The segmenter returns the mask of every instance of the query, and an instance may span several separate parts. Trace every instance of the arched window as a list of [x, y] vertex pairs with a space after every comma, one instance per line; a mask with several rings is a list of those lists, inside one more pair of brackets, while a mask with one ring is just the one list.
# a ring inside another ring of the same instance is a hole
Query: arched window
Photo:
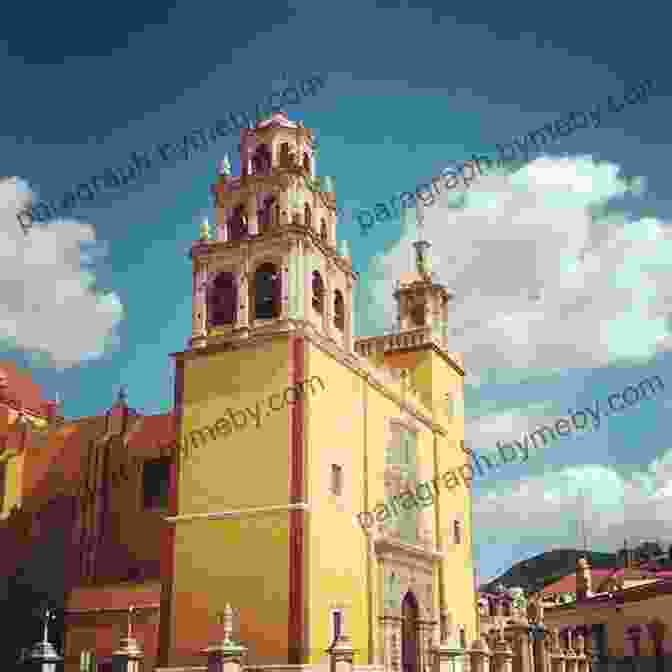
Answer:
[[247, 216], [243, 205], [239, 205], [234, 210], [227, 223], [228, 229], [228, 240], [233, 241], [241, 240], [248, 234], [247, 221]]
[[321, 218], [321, 227], [320, 231], [321, 239], [326, 242], [328, 238], [328, 234], [326, 220], [323, 218]]
[[324, 285], [320, 274], [318, 271], [314, 271], [312, 275], [312, 305], [315, 311], [322, 315], [324, 311]]
[[312, 225], [312, 214], [310, 206], [307, 202], [304, 206], [304, 222], [307, 227], [311, 227]]
[[222, 272], [217, 275], [208, 290], [208, 314], [210, 326], [227, 325], [234, 324], [236, 320], [237, 296], [237, 288], [234, 274], [230, 272]]
[[280, 313], [280, 275], [276, 266], [272, 263], [264, 263], [257, 268], [254, 278], [254, 297], [255, 319], [270, 319], [279, 317]]
[[413, 306], [411, 313], [411, 317], [413, 321], [416, 326], [424, 326], [426, 322], [426, 306], [424, 302], [418, 300]]
[[252, 158], [252, 162], [253, 174], [266, 175], [270, 174], [271, 171], [272, 159], [271, 153], [269, 149], [266, 145], [262, 144], [257, 149]]
[[262, 209], [258, 211], [258, 216], [259, 232], [262, 234], [271, 230], [273, 222], [272, 219], [274, 205], [277, 200], [273, 196], [265, 198]]
[[280, 224], [280, 205], [276, 202], [275, 206], [274, 207], [274, 216], [273, 225], [277, 228]]
[[291, 163], [290, 152], [290, 144], [286, 142], [281, 144], [280, 149], [279, 162], [281, 167], [285, 168], [289, 168]]
[[402, 670], [405, 672], [417, 672], [420, 668], [420, 649], [422, 643], [418, 634], [418, 621], [420, 614], [418, 603], [412, 591], [408, 591], [404, 597], [402, 603], [401, 654]]
[[304, 170], [308, 172], [310, 175], [311, 169], [311, 161], [309, 156], [308, 153], [304, 153], [303, 160], [303, 166]]
[[345, 330], [344, 329], [345, 316], [344, 309], [344, 301], [343, 296], [340, 290], [336, 289], [334, 293], [334, 326], [341, 331]]

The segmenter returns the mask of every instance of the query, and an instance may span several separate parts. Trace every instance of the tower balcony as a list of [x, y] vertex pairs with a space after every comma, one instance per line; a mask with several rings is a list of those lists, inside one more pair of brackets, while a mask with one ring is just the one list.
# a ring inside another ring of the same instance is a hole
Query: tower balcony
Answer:
[[[414, 329], [378, 336], [359, 339], [355, 340], [354, 348], [358, 355], [368, 358], [384, 353], [416, 348], [426, 345], [433, 345], [445, 352], [440, 339], [433, 330], [432, 326], [423, 326]], [[445, 353], [462, 369], [464, 369], [462, 354], [454, 352]]]

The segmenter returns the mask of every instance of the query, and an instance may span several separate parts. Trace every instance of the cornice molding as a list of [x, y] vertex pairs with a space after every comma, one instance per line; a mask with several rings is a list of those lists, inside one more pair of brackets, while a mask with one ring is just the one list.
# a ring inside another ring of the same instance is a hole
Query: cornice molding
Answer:
[[359, 355], [346, 353], [335, 341], [331, 342], [317, 333], [309, 323], [291, 318], [284, 321], [287, 327], [280, 329], [276, 326], [272, 332], [261, 334], [255, 334], [243, 339], [221, 343], [210, 343], [206, 346], [173, 353], [169, 355], [178, 361], [191, 360], [203, 356], [229, 351], [233, 351], [254, 347], [261, 342], [282, 336], [287, 337], [292, 334], [303, 336], [323, 352], [343, 365], [368, 383], [376, 390], [434, 433], [448, 438], [449, 433], [443, 426], [433, 421], [432, 416], [426, 416], [388, 388], [387, 383], [378, 379], [373, 372], [368, 371], [362, 363], [369, 361]]
[[267, 506], [269, 507], [258, 507], [243, 509], [238, 509], [218, 512], [185, 514], [181, 514], [174, 516], [168, 516], [163, 519], [170, 524], [175, 524], [179, 522], [189, 522], [197, 520], [211, 520], [231, 518], [238, 518], [259, 513], [280, 512], [285, 511], [289, 512], [298, 510], [309, 511], [308, 503], [295, 503], [294, 504]]

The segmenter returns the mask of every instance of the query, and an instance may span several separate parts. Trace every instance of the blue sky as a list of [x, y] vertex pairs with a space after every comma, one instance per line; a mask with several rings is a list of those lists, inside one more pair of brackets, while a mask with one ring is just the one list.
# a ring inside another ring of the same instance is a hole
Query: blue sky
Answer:
[[[210, 126], [231, 111], [249, 110], [286, 84], [319, 73], [327, 78], [325, 89], [286, 111], [318, 132], [318, 173], [334, 175], [340, 207], [364, 209], [414, 187], [477, 152], [493, 155], [495, 146], [601, 102], [647, 77], [657, 84], [652, 98], [561, 139], [511, 177], [489, 176], [472, 185], [463, 203], [445, 194], [425, 214], [438, 276], [457, 291], [450, 327], [468, 326], [453, 339], [470, 372], [466, 403], [467, 434], [474, 450], [493, 450], [497, 439], [505, 440], [656, 374], [672, 387], [670, 340], [671, 275], [669, 157], [671, 104], [661, 45], [667, 44], [667, 17], [659, 3], [639, 3], [635, 11], [606, 13], [601, 6], [572, 2], [552, 7], [526, 2], [511, 5], [363, 2], [212, 5], [194, 10], [189, 3], [119, 3], [91, 12], [88, 3], [47, 3], [38, 9], [15, 3], [3, 11], [0, 38], [5, 93], [0, 141], [0, 175], [19, 176], [19, 182], [0, 184], [2, 253], [0, 327], [8, 356], [29, 367], [50, 396], [60, 393], [67, 417], [95, 414], [110, 404], [120, 383], [128, 385], [129, 403], [144, 413], [166, 411], [173, 401], [169, 353], [183, 349], [191, 328], [191, 271], [186, 253], [204, 215], [212, 217], [211, 187], [219, 160], [228, 152], [234, 159], [238, 138], [226, 137], [186, 160], [158, 164], [133, 185], [77, 206], [67, 219], [50, 222], [24, 238], [14, 215], [31, 190], [37, 199], [50, 199], [162, 142], [179, 142], [190, 130]], [[513, 562], [552, 547], [576, 546], [577, 487], [590, 489], [590, 541], [595, 550], [613, 550], [627, 536], [648, 535], [672, 542], [672, 527], [660, 510], [672, 502], [666, 392], [604, 422], [599, 431], [565, 439], [523, 465], [509, 465], [475, 485], [476, 554], [482, 579]], [[339, 224], [337, 236], [348, 240], [361, 281], [357, 335], [380, 333], [391, 324], [391, 282], [410, 266], [413, 223], [403, 232], [399, 221], [376, 223], [366, 237], [347, 215]]]

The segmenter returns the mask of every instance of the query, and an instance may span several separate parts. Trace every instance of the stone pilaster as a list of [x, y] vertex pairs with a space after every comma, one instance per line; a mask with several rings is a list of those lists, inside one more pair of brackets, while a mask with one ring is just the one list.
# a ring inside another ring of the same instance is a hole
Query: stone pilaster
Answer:
[[259, 234], [259, 225], [257, 211], [257, 196], [255, 191], [247, 195], [246, 203], [245, 204], [248, 222], [248, 234], [252, 236]]
[[289, 304], [292, 289], [290, 280], [289, 265], [291, 262], [291, 251], [284, 255], [281, 264], [280, 272], [281, 290], [281, 302], [280, 315], [281, 319], [286, 320], [290, 315], [290, 302]]
[[349, 278], [347, 284], [346, 293], [344, 297], [345, 322], [344, 337], [344, 349], [347, 353], [351, 353], [353, 350], [354, 339], [353, 298], [353, 285]]
[[207, 672], [241, 672], [244, 658], [248, 648], [238, 644], [232, 640], [233, 628], [233, 611], [227, 603], [223, 613], [224, 638], [219, 642], [204, 649], [202, 653], [207, 656]]
[[236, 327], [242, 329], [249, 328], [252, 315], [250, 303], [249, 278], [246, 265], [236, 271], [236, 281], [238, 289], [237, 300], [238, 300], [237, 313], [237, 320]]
[[333, 307], [334, 303], [333, 298], [333, 275], [334, 271], [332, 262], [327, 261], [325, 268], [325, 286], [324, 309], [323, 329], [326, 336], [331, 337], [332, 331], [335, 327], [333, 325]]

